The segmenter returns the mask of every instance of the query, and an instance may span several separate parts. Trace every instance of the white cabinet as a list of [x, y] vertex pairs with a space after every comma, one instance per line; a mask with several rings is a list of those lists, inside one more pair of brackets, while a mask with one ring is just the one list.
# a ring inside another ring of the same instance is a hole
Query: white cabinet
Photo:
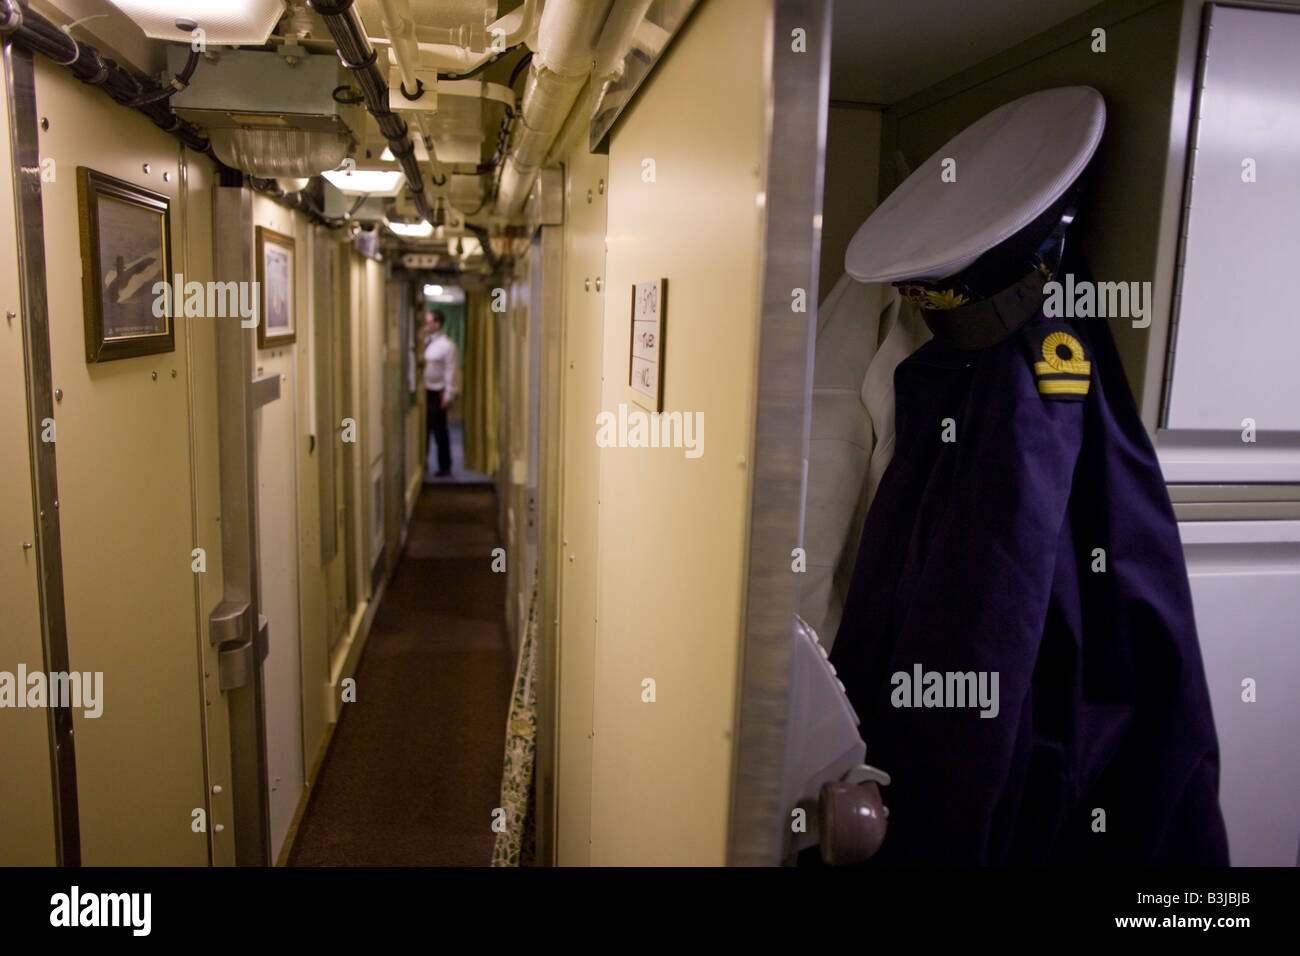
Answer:
[[1221, 799], [1233, 865], [1296, 866], [1300, 852], [1300, 682], [1300, 520], [1273, 521], [1186, 521], [1180, 525], [1221, 754]]

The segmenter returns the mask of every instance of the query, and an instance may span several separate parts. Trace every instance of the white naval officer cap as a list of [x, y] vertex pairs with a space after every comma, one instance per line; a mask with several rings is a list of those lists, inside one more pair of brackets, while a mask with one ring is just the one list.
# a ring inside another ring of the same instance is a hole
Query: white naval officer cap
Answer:
[[1088, 86], [1071, 86], [1035, 92], [998, 107], [961, 132], [931, 156], [883, 201], [859, 228], [846, 251], [845, 272], [860, 282], [941, 279], [955, 275], [980, 257], [1033, 222], [1063, 196], [1085, 168], [1099, 144], [1105, 121], [1105, 104], [1100, 93]]

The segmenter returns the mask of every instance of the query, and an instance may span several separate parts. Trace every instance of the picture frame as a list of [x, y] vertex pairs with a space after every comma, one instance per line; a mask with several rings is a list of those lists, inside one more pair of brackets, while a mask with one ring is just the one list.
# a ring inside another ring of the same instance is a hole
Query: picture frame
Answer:
[[666, 319], [667, 278], [633, 284], [632, 297], [628, 384], [635, 394], [632, 400], [651, 412], [662, 413], [664, 372], [663, 347]]
[[258, 347], [262, 349], [291, 344], [296, 341], [295, 308], [295, 242], [293, 238], [259, 225], [256, 229], [256, 278], [259, 284], [259, 320], [257, 326]]
[[[175, 296], [171, 294], [170, 197], [80, 165], [77, 169], [79, 227], [82, 262], [83, 310], [87, 363], [96, 363], [175, 350]], [[158, 291], [158, 283], [165, 283], [165, 291]]]

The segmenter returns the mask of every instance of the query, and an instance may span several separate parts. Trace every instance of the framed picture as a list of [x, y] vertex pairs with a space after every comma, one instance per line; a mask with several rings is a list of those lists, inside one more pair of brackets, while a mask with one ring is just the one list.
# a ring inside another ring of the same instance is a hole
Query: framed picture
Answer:
[[663, 412], [663, 382], [664, 378], [663, 347], [666, 312], [667, 278], [634, 284], [632, 292], [631, 331], [629, 366], [629, 386], [640, 395], [634, 397], [635, 401], [652, 412]]
[[[87, 362], [101, 362], [174, 350], [175, 299], [171, 293], [170, 224], [170, 200], [166, 196], [84, 167], [77, 167], [77, 173]], [[159, 290], [159, 283], [169, 283]]]
[[257, 324], [259, 349], [292, 344], [296, 339], [294, 289], [294, 265], [295, 247], [293, 238], [259, 226], [256, 230], [256, 270], [261, 292], [260, 305], [260, 320]]

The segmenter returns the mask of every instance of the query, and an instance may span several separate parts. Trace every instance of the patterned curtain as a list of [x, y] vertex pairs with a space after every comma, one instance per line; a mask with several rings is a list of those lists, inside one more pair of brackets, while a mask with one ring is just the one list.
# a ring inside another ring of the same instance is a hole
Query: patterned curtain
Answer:
[[504, 829], [497, 831], [491, 866], [528, 866], [535, 862], [534, 782], [536, 714], [534, 687], [536, 661], [536, 625], [538, 598], [537, 580], [534, 575], [527, 624], [520, 644], [507, 727], [500, 805], [504, 812]]

